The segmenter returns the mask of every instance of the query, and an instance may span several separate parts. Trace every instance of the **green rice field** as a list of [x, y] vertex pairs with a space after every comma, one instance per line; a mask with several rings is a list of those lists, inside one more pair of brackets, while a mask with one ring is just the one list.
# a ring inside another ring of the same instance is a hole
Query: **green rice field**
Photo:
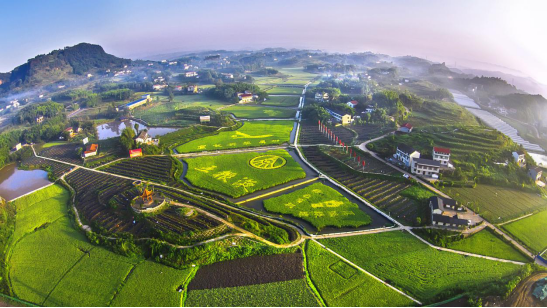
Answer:
[[372, 220], [368, 215], [359, 209], [358, 205], [351, 202], [337, 191], [332, 188], [320, 183], [315, 183], [311, 185], [293, 192], [276, 197], [264, 200], [264, 205], [265, 209], [271, 212], [291, 215], [309, 222], [319, 231], [326, 226], [343, 227], [357, 227], [370, 224]]
[[503, 225], [503, 228], [513, 236], [522, 242], [534, 252], [539, 253], [546, 249], [547, 249], [547, 211], [542, 211], [531, 216]]
[[284, 150], [275, 150], [259, 153], [253, 152], [234, 154], [227, 154], [220, 156], [204, 156], [185, 159], [188, 164], [188, 171], [186, 178], [195, 186], [227, 195], [236, 198], [249, 194], [255, 191], [261, 190], [283, 184], [293, 180], [304, 178], [306, 174], [297, 162]]
[[282, 108], [275, 108], [265, 107], [254, 105], [235, 105], [222, 110], [234, 114], [237, 118], [252, 119], [280, 118], [292, 118], [296, 115], [296, 110], [292, 109]]
[[298, 96], [270, 96], [267, 100], [261, 103], [261, 105], [271, 106], [290, 107], [297, 107], [300, 102], [300, 97]]
[[509, 263], [497, 262], [475, 257], [468, 257], [453, 253], [435, 250], [408, 233], [396, 231], [382, 233], [320, 240], [320, 242], [379, 278], [412, 295], [425, 303], [430, 303], [445, 299], [446, 296], [458, 294], [478, 288], [485, 290], [498, 284], [504, 284], [520, 272], [521, 266]]
[[272, 145], [278, 145], [290, 142], [290, 135], [293, 128], [293, 121], [247, 121], [242, 127], [235, 131], [227, 131], [221, 132], [217, 135], [209, 136], [191, 141], [183, 144], [175, 148], [178, 153], [183, 153], [207, 151], [212, 151], [228, 149], [256, 147]]
[[306, 254], [307, 268], [312, 282], [327, 305], [337, 307], [350, 307], [355, 306], [359, 307], [378, 306], [392, 307], [403, 306], [413, 306], [413, 301], [346, 263], [314, 242], [310, 240], [306, 246]]

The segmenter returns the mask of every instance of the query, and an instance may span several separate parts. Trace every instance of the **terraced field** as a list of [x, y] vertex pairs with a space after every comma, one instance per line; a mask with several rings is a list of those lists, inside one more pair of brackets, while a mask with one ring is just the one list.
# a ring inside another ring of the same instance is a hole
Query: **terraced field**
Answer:
[[178, 165], [174, 158], [167, 156], [149, 156], [117, 161], [99, 169], [104, 171], [129, 177], [147, 180], [162, 184], [167, 184], [174, 187], [184, 187], [182, 183], [178, 182], [176, 176], [180, 177], [182, 173], [182, 164]]
[[402, 180], [388, 179], [384, 179], [346, 171], [334, 160], [321, 152], [318, 147], [304, 147], [303, 153], [309, 162], [310, 162], [316, 167], [353, 191], [366, 199], [386, 213], [388, 213], [394, 218], [408, 225], [416, 225], [418, 216], [423, 223], [427, 218], [427, 206], [417, 204], [415, 201], [401, 195], [403, 191], [412, 186], [409, 182]]
[[[324, 134], [319, 131], [318, 125], [312, 124], [302, 123], [300, 127], [299, 144], [305, 145], [328, 144], [334, 144], [334, 142], [329, 140]], [[338, 127], [331, 128], [336, 135], [343, 142], [348, 145], [352, 144], [354, 136], [353, 132], [340, 126], [336, 126]]]
[[[330, 156], [344, 163], [354, 169], [358, 171], [381, 174], [390, 175], [400, 175], [400, 172], [373, 157], [369, 154], [364, 152], [358, 151], [360, 157], [365, 160], [365, 166], [363, 167], [361, 163], [355, 158], [349, 156], [349, 151], [345, 151], [341, 149], [337, 148], [330, 147], [330, 148], [325, 147], [320, 149]], [[357, 150], [353, 148], [353, 150]]]
[[366, 124], [362, 125], [353, 125], [348, 127], [357, 133], [357, 140], [356, 144], [358, 144], [380, 136], [384, 134], [396, 130], [393, 127], [376, 124]]
[[55, 162], [34, 156], [26, 159], [20, 165], [32, 169], [43, 169], [47, 170], [50, 169], [54, 177], [58, 178], [73, 168], [73, 166], [61, 163]]
[[82, 165], [83, 161], [77, 153], [77, 149], [82, 147], [78, 144], [65, 144], [44, 148], [38, 155], [58, 160], [78, 165]]

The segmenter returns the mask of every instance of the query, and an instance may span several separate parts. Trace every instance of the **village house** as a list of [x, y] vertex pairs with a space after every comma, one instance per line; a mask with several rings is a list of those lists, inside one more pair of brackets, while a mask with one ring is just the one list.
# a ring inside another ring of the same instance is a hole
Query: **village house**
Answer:
[[68, 133], [70, 138], [73, 138], [77, 133], [81, 131], [81, 128], [78, 127], [76, 130], [71, 127], [66, 127], [64, 131]]
[[143, 144], [152, 145], [152, 144], [157, 146], [159, 143], [159, 139], [155, 138], [153, 138], [148, 134], [146, 130], [142, 130], [135, 138], [135, 142], [138, 144]]
[[221, 73], [222, 78], [229, 79], [233, 79], [234, 77], [234, 75], [230, 73]]
[[513, 150], [512, 155], [516, 164], [520, 167], [524, 167], [526, 166], [525, 153], [522, 151], [514, 151]]
[[450, 158], [450, 149], [447, 148], [433, 147], [433, 160], [436, 161], [440, 162], [441, 166], [448, 166]]
[[44, 116], [40, 116], [36, 117], [36, 123], [42, 123], [44, 119]]
[[348, 125], [352, 123], [353, 121], [352, 116], [348, 114], [346, 114], [341, 117], [341, 121], [342, 125]]
[[369, 105], [368, 104], [365, 110], [365, 113], [370, 113], [374, 112], [375, 108], [373, 107], [375, 106]]
[[18, 143], [18, 145], [17, 143], [13, 149], [15, 151], [17, 151], [21, 149], [22, 148], [22, 144], [20, 143]]
[[147, 103], [151, 101], [151, 97], [150, 94], [143, 94], [139, 100], [134, 101], [122, 106], [122, 110], [126, 108], [130, 110]]
[[429, 205], [431, 212], [431, 217], [432, 225], [452, 227], [467, 227], [471, 224], [471, 220], [463, 219], [458, 216], [458, 212], [461, 213], [465, 213], [466, 209], [462, 206], [458, 204], [455, 200], [438, 196], [434, 196], [429, 199]]
[[154, 84], [153, 87], [154, 90], [158, 91], [163, 89], [167, 87], [167, 85]]
[[197, 72], [193, 71], [188, 71], [190, 72], [186, 72], [185, 71], [184, 76], [188, 78], [192, 77], [196, 77], [198, 75]]
[[187, 93], [198, 93], [198, 86], [196, 85], [191, 85], [187, 87]]
[[411, 164], [411, 173], [419, 175], [422, 175], [434, 178], [438, 178], [440, 167], [440, 162], [428, 159], [418, 158], [413, 158]]
[[411, 133], [413, 126], [409, 123], [405, 123], [399, 127], [397, 131], [403, 133]]
[[14, 108], [19, 107], [20, 105], [19, 101], [17, 100], [14, 100], [10, 101], [9, 105]]
[[329, 96], [328, 93], [324, 92], [323, 93], [319, 92], [316, 92], [315, 96], [315, 100], [318, 102], [327, 102], [329, 100]]
[[420, 158], [420, 153], [410, 146], [403, 144], [399, 144], [396, 151], [395, 155], [394, 155], [396, 159], [404, 164], [405, 166], [410, 167], [412, 159], [416, 158]]
[[181, 92], [183, 90], [183, 86], [179, 85], [177, 86], [175, 86], [173, 90], [179, 92]]
[[86, 146], [86, 150], [82, 153], [82, 157], [85, 158], [97, 155], [97, 153], [99, 145], [97, 144], [91, 144]]
[[531, 168], [528, 172], [528, 176], [535, 182], [540, 180], [542, 175], [542, 169], [539, 167], [533, 167], [535, 168]]
[[358, 101], [354, 100], [350, 101], [345, 104], [351, 108], [355, 108], [358, 104]]
[[253, 101], [253, 97], [254, 98], [252, 93], [238, 93], [239, 103], [248, 103]]
[[205, 116], [200, 116], [199, 121], [200, 119], [200, 123], [210, 123], [210, 119], [211, 120], [209, 115]]

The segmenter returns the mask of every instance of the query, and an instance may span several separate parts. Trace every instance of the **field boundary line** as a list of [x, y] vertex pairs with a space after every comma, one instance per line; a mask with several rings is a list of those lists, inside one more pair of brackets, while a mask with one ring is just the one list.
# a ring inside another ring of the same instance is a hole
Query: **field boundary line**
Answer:
[[319, 177], [315, 177], [315, 178], [310, 179], [290, 186], [284, 187], [274, 191], [266, 193], [261, 195], [237, 202], [236, 203], [237, 205], [241, 204], [259, 199], [287, 190], [301, 186], [318, 180], [320, 179]]
[[506, 224], [507, 224], [523, 219], [534, 215], [538, 213], [530, 213], [525, 215], [524, 215], [508, 221], [497, 224], [495, 225], [498, 226], [502, 226]]
[[333, 254], [345, 262], [349, 264], [360, 271], [368, 275], [373, 278], [379, 282], [392, 289], [416, 303], [420, 305], [422, 305], [422, 303], [409, 295], [400, 290], [396, 288], [384, 281], [367, 271], [347, 259], [314, 239], [310, 239], [319, 245], [324, 249]]
[[29, 192], [17, 197], [10, 200], [8, 200], [8, 202], [12, 202], [16, 200], [31, 194], [40, 190], [46, 188], [55, 184], [57, 184], [54, 182], [52, 182], [46, 185]]

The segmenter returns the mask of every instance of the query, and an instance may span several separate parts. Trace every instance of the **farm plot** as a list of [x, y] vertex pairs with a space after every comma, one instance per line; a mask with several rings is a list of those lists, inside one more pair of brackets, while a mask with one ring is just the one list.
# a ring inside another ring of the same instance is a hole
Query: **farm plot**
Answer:
[[261, 153], [248, 153], [230, 154], [219, 156], [206, 156], [184, 159], [188, 164], [188, 172], [186, 176], [189, 181], [195, 186], [227, 195], [236, 198], [249, 194], [256, 191], [276, 186], [294, 180], [304, 178], [306, 174], [297, 162], [284, 150], [274, 150]]
[[171, 185], [177, 187], [183, 187], [174, 176], [182, 174], [182, 165], [179, 166], [175, 161], [175, 159], [167, 156], [146, 156], [148, 157], [143, 157], [121, 160], [110, 164], [100, 169], [104, 171], [125, 176], [154, 182], [162, 184]]
[[311, 280], [328, 306], [337, 307], [349, 307], [353, 306], [364, 307], [382, 306], [386, 307], [403, 306], [413, 306], [413, 302], [409, 299], [346, 263], [314, 242], [309, 241], [306, 246], [306, 256], [307, 268]]
[[402, 178], [395, 177], [360, 174], [348, 168], [346, 169], [338, 162], [326, 155], [317, 147], [304, 147], [302, 151], [307, 160], [323, 172], [363, 197], [383, 211], [390, 214], [390, 216], [407, 225], [419, 225], [418, 217], [423, 224], [427, 219], [427, 205], [415, 201], [405, 196], [401, 193], [413, 185]]
[[78, 165], [82, 165], [83, 161], [78, 154], [77, 151], [82, 146], [79, 144], [66, 144], [62, 145], [54, 146], [43, 149], [39, 155], [42, 156]]
[[345, 227], [358, 227], [370, 224], [372, 220], [369, 215], [360, 210], [357, 204], [351, 202], [341, 194], [334, 189], [320, 183], [315, 183], [307, 187], [288, 194], [286, 194], [273, 198], [264, 200], [264, 205], [265, 209], [271, 212], [291, 215], [309, 222], [319, 231], [323, 228], [328, 226], [332, 226], [340, 228]]
[[502, 226], [505, 230], [522, 242], [534, 252], [539, 253], [546, 249], [547, 249], [547, 211], [543, 211], [533, 215], [510, 223]]
[[277, 107], [265, 107], [253, 105], [235, 105], [222, 110], [234, 114], [237, 118], [252, 119], [280, 118], [295, 118], [296, 110], [292, 109]]
[[319, 304], [309, 289], [305, 279], [297, 279], [286, 281], [237, 287], [189, 291], [185, 304], [188, 307], [317, 307]]
[[300, 97], [298, 96], [270, 96], [267, 100], [261, 103], [261, 105], [271, 106], [288, 107], [295, 107], [299, 105], [300, 101]]
[[[120, 232], [128, 232], [137, 236], [144, 231], [146, 226], [144, 222], [140, 221], [133, 223], [133, 214], [130, 208], [130, 201], [139, 193], [134, 188], [131, 181], [122, 179], [101, 173], [78, 169], [71, 173], [66, 178], [67, 182], [76, 190], [76, 205], [79, 212], [85, 220], [101, 227], [106, 231], [115, 233]], [[114, 200], [116, 207], [106, 206], [110, 200]]]
[[[300, 127], [299, 143], [305, 145], [328, 144], [334, 144], [334, 142], [329, 140], [324, 134], [319, 131], [318, 125], [314, 124], [306, 124], [302, 123]], [[333, 131], [344, 143], [348, 145], [352, 144], [354, 136], [353, 132], [341, 126], [331, 128]]]
[[362, 125], [353, 125], [349, 127], [349, 128], [357, 133], [357, 143], [361, 143], [380, 136], [389, 132], [395, 130], [395, 128], [378, 124], [366, 124]]
[[42, 169], [52, 173], [54, 178], [58, 178], [73, 168], [73, 166], [61, 163], [59, 163], [36, 157], [37, 156], [33, 156], [23, 160], [21, 164], [22, 167], [30, 169]]
[[411, 112], [407, 120], [416, 127], [429, 126], [434, 125], [438, 126], [451, 125], [455, 125], [478, 126], [479, 124], [477, 120], [473, 114], [461, 106], [455, 103], [442, 101], [442, 102], [430, 100], [432, 101], [426, 101], [420, 109]]
[[467, 204], [469, 207], [489, 221], [493, 223], [499, 223], [516, 218], [535, 211], [547, 208], [547, 200], [536, 194], [506, 187], [499, 187], [483, 184], [478, 184], [475, 188], [459, 187], [445, 187], [444, 191], [453, 198], [463, 204]]
[[293, 121], [255, 121], [251, 122], [245, 122], [242, 127], [235, 131], [229, 131], [221, 132], [217, 135], [210, 136], [190, 141], [175, 148], [178, 153], [183, 153], [207, 151], [214, 151], [227, 149], [246, 148], [264, 146], [278, 145], [290, 142], [290, 135], [293, 128]]
[[111, 306], [122, 307], [177, 307], [181, 304], [183, 293], [177, 291], [177, 288], [184, 285], [194, 271], [193, 269], [180, 270], [169, 267], [147, 260], [137, 265], [129, 275], [122, 288], [111, 303]]
[[[18, 241], [12, 241], [11, 253], [8, 261], [12, 288], [14, 295], [21, 299], [38, 305], [55, 306], [108, 306], [119, 290], [119, 299], [115, 298], [115, 303], [142, 305], [147, 300], [152, 301], [148, 306], [179, 306], [181, 294], [176, 291], [176, 287], [188, 277], [189, 270], [178, 270], [148, 261], [143, 262], [139, 257], [129, 258], [113, 253], [105, 249], [91, 245], [83, 234], [72, 227], [67, 208], [68, 191], [59, 192], [60, 186], [51, 186], [17, 200], [15, 205], [18, 210], [27, 211], [37, 206], [43, 207], [41, 215], [46, 218], [39, 227], [31, 229], [25, 217], [16, 215], [16, 232], [24, 233], [17, 228], [26, 228], [25, 236]], [[57, 192], [65, 198], [54, 198]], [[58, 204], [54, 206], [49, 205], [54, 199]], [[131, 294], [131, 300], [126, 299], [127, 294]], [[131, 301], [134, 299], [143, 299], [139, 302]], [[122, 283], [129, 274], [129, 279]], [[139, 297], [146, 294], [146, 299]], [[140, 264], [131, 272], [137, 263]]]
[[524, 262], [529, 262], [529, 259], [512, 246], [495, 235], [492, 230], [488, 228], [459, 241], [449, 243], [446, 247], [456, 250], [499, 258]]
[[293, 253], [291, 254], [281, 254], [266, 256], [256, 256], [240, 259], [212, 264], [200, 268], [194, 278], [188, 286], [188, 290], [196, 290], [235, 287], [291, 280], [304, 278], [303, 263], [302, 253]]
[[481, 288], [486, 291], [490, 288], [495, 289], [499, 286], [506, 283], [524, 268], [514, 264], [492, 261], [484, 259], [435, 250], [414, 237], [408, 233], [394, 231], [367, 235], [320, 240], [321, 242], [341, 255], [385, 281], [415, 296], [424, 303], [429, 303], [444, 299], [452, 295]]
[[356, 170], [369, 173], [373, 173], [391, 175], [399, 175], [400, 172], [371, 156], [370, 154], [356, 150], [361, 158], [365, 160], [365, 166], [363, 167], [361, 163], [354, 157], [350, 157], [349, 152], [344, 151], [340, 148], [329, 148], [325, 147], [320, 149], [328, 155], [335, 158]]
[[301, 95], [303, 91], [304, 88], [301, 86], [287, 86], [275, 85], [270, 89], [266, 91], [268, 94], [272, 94], [277, 95], [277, 94], [296, 95]]

